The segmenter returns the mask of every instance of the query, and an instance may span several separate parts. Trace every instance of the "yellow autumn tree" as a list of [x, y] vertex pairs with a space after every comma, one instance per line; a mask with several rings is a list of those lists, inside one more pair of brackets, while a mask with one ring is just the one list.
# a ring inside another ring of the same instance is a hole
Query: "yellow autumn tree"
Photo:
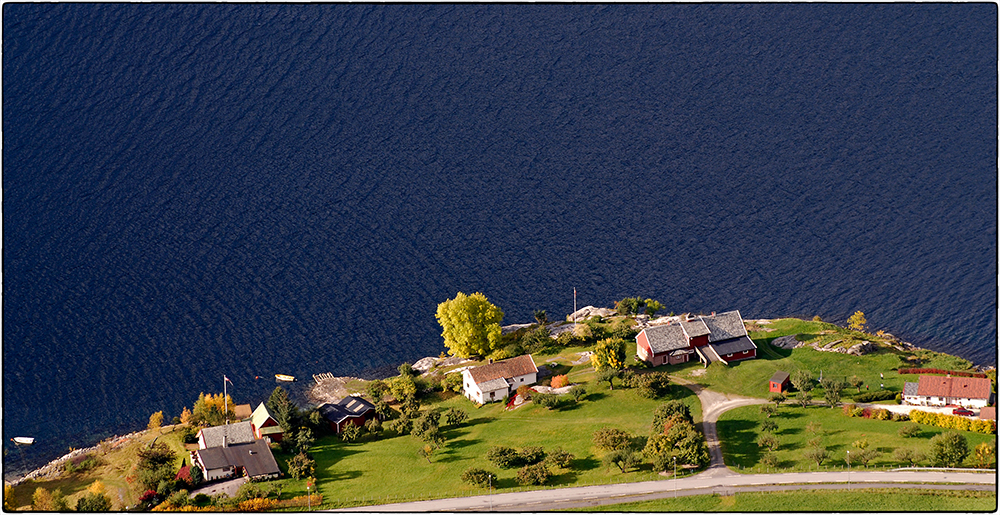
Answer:
[[597, 342], [591, 356], [591, 360], [592, 364], [597, 371], [608, 369], [619, 370], [624, 368], [626, 356], [625, 347], [625, 341], [620, 338], [607, 338]]
[[148, 430], [157, 430], [161, 428], [164, 416], [162, 411], [159, 411], [152, 414], [149, 419], [148, 424]]
[[182, 411], [180, 418], [182, 424], [189, 424], [192, 417], [192, 413], [186, 406]]
[[861, 311], [857, 311], [848, 318], [848, 328], [855, 331], [864, 331], [867, 323], [864, 313]]
[[96, 494], [103, 494], [106, 492], [106, 488], [102, 481], [97, 480], [89, 486], [87, 490], [91, 493]]
[[458, 292], [457, 296], [438, 305], [435, 316], [443, 329], [442, 336], [450, 354], [462, 357], [474, 355], [486, 356], [496, 349], [500, 341], [501, 333], [500, 323], [505, 315], [498, 307], [489, 302], [484, 294], [478, 292], [471, 295]]

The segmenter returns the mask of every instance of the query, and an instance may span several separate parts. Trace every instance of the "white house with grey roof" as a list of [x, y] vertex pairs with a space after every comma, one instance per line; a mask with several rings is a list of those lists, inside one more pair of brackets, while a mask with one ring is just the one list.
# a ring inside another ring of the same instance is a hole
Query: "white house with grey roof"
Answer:
[[756, 346], [749, 337], [739, 310], [703, 316], [691, 317], [676, 323], [645, 328], [636, 336], [638, 357], [655, 366], [666, 364], [677, 364], [689, 361], [694, 357], [706, 365], [717, 361], [728, 365], [733, 362], [756, 357]]
[[538, 369], [530, 355], [523, 355], [514, 358], [464, 370], [463, 375], [463, 387], [465, 396], [478, 404], [502, 400], [519, 387], [534, 384], [537, 380]]

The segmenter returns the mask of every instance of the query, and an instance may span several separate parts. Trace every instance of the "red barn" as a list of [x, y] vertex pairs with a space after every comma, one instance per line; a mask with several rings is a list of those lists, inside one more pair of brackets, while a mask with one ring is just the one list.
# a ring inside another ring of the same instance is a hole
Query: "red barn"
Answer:
[[640, 332], [636, 337], [638, 357], [655, 366], [666, 364], [675, 364], [688, 362], [693, 354], [707, 366], [710, 362], [717, 361], [727, 364], [731, 362], [756, 357], [756, 346], [748, 336], [742, 318], [737, 310], [708, 316], [700, 316], [675, 323], [649, 327]]
[[769, 392], [783, 393], [790, 388], [790, 375], [786, 372], [776, 371], [769, 381]]
[[262, 401], [251, 415], [251, 426], [254, 436], [258, 439], [267, 438], [269, 441], [278, 442], [282, 441], [283, 435], [283, 429], [269, 411]]

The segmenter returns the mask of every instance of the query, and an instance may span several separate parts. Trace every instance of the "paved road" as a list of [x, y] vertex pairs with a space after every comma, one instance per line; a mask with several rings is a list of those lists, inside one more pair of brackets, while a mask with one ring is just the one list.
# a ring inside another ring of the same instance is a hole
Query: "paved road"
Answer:
[[[542, 490], [382, 505], [353, 508], [333, 511], [382, 512], [485, 511], [546, 511], [669, 497], [675, 494], [679, 496], [718, 493], [729, 495], [736, 492], [784, 489], [845, 488], [849, 472], [810, 472], [775, 474], [738, 474], [730, 472], [710, 474], [706, 471], [691, 477], [647, 482]], [[976, 489], [996, 490], [996, 474], [990, 473], [908, 471], [860, 471], [850, 473], [850, 487], [905, 487], [907, 483], [944, 483], [935, 485], [915, 485], [923, 488]]]

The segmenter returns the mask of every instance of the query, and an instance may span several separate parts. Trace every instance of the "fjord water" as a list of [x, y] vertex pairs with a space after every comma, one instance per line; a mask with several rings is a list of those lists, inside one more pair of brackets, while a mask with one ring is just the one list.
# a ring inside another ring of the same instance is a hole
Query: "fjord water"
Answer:
[[[299, 395], [313, 373], [371, 376], [442, 350], [435, 305], [459, 292], [481, 291], [506, 312], [506, 323], [528, 322], [537, 308], [557, 319], [571, 312], [574, 286], [582, 307], [633, 295], [652, 296], [676, 313], [740, 309], [745, 318], [818, 315], [835, 323], [862, 309], [873, 328], [986, 365], [996, 364], [997, 166], [996, 6], [991, 4], [769, 5], [177, 5], [5, 4], [3, 16], [3, 436], [36, 436], [25, 457], [31, 465], [111, 434], [141, 428], [154, 410], [175, 416], [201, 392], [220, 391], [225, 373], [238, 403], [264, 401], [278, 372], [307, 379], [293, 387]], [[21, 464], [16, 451], [5, 460], [6, 473]]]

